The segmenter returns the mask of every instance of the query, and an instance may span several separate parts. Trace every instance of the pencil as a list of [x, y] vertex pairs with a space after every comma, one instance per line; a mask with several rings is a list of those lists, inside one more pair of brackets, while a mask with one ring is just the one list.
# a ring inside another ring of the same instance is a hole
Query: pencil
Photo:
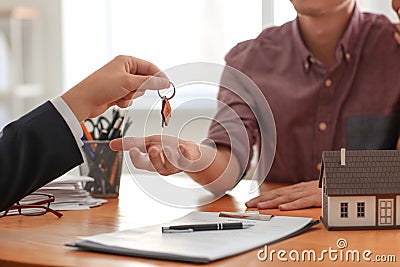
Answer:
[[94, 140], [92, 136], [88, 130], [85, 124], [83, 123], [85, 122], [81, 122], [81, 126], [85, 135], [87, 139], [87, 140], [92, 141]]
[[[88, 130], [84, 122], [81, 122], [81, 126], [83, 130], [84, 134], [85, 135], [87, 140], [89, 141], [93, 141], [94, 140], [92, 136]], [[94, 152], [96, 148], [95, 144], [92, 144], [91, 146], [93, 150]]]
[[112, 166], [111, 173], [110, 177], [109, 182], [111, 186], [114, 186], [114, 183], [117, 170], [119, 158], [119, 155], [117, 154]]

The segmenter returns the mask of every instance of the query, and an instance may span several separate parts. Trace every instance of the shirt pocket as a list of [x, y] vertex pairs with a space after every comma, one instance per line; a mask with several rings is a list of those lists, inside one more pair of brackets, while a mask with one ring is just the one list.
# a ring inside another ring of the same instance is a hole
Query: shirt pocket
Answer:
[[396, 149], [396, 145], [399, 134], [399, 123], [397, 114], [390, 114], [392, 115], [375, 116], [349, 117], [346, 121], [346, 148], [353, 150], [376, 149]]

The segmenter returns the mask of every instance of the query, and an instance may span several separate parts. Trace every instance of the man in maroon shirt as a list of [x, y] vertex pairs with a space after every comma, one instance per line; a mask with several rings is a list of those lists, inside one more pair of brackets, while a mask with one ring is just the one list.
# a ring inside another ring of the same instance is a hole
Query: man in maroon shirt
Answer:
[[[226, 56], [227, 65], [240, 71], [252, 79], [267, 99], [275, 119], [277, 141], [275, 157], [267, 177], [267, 181], [295, 183], [294, 185], [271, 191], [247, 202], [247, 207], [268, 208], [278, 208], [285, 210], [321, 206], [321, 194], [317, 180], [320, 169], [320, 158], [323, 150], [338, 150], [343, 147], [350, 149], [395, 149], [399, 135], [400, 67], [400, 47], [395, 41], [400, 39], [395, 27], [383, 16], [360, 12], [354, 0], [291, 0], [298, 14], [297, 19], [282, 26], [269, 28], [263, 31], [256, 39], [243, 42], [234, 47]], [[185, 171], [196, 181], [215, 193], [225, 192], [233, 187], [249, 167], [250, 147], [256, 144], [261, 152], [265, 149], [260, 143], [260, 123], [253, 111], [257, 109], [226, 88], [221, 87], [217, 98], [232, 110], [241, 118], [225, 124], [219, 123], [229, 117], [225, 108], [219, 108], [214, 121], [211, 125], [208, 138], [215, 142], [216, 148], [198, 145], [187, 140], [179, 140], [179, 149], [165, 148], [166, 142], [158, 136], [145, 137], [145, 141], [135, 138], [125, 140], [123, 149], [129, 150], [134, 165], [138, 168], [156, 171], [164, 175]], [[241, 135], [242, 142], [233, 143], [227, 133], [240, 127], [244, 125], [247, 136]], [[183, 159], [176, 151], [181, 152], [185, 158], [192, 160], [187, 164], [173, 164], [166, 159], [165, 153], [171, 158]], [[122, 150], [122, 144], [120, 139], [112, 143], [113, 149]], [[397, 11], [400, 5], [399, 0], [392, 0], [393, 8]], [[147, 152], [146, 159], [138, 152]], [[266, 164], [261, 157], [259, 164]], [[177, 141], [171, 136], [171, 144]]]

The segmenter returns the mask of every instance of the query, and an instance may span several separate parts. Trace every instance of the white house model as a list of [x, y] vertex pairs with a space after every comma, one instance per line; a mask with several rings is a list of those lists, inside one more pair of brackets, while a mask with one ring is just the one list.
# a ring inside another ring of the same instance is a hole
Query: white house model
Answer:
[[325, 151], [322, 155], [322, 164], [319, 184], [322, 189], [322, 213], [321, 220], [329, 230], [362, 229], [387, 229], [400, 228], [400, 151], [394, 150], [367, 150], [347, 151], [343, 149], [340, 151]]

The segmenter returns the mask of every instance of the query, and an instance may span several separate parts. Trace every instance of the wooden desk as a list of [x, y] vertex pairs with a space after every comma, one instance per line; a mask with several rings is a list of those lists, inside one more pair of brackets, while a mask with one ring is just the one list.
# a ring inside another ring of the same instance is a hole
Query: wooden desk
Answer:
[[[92, 235], [170, 221], [189, 213], [191, 209], [180, 209], [166, 206], [155, 201], [140, 191], [131, 179], [124, 177], [119, 199], [111, 200], [102, 206], [85, 211], [66, 211], [60, 220], [50, 214], [36, 217], [20, 216], [11, 216], [0, 219], [0, 266], [91, 266], [95, 267], [108, 266], [200, 266], [183, 263], [104, 254], [80, 251], [64, 246], [65, 243], [75, 241], [77, 236]], [[301, 253], [305, 250], [315, 250], [318, 255], [324, 250], [333, 249], [338, 249], [336, 243], [339, 238], [347, 239], [348, 249], [361, 251], [369, 250], [373, 252], [371, 258], [378, 254], [383, 255], [395, 255], [398, 262], [400, 261], [400, 234], [399, 230], [351, 231], [343, 231], [329, 232], [320, 223], [308, 232], [270, 246], [267, 250], [284, 250], [288, 253], [292, 250], [296, 250]], [[207, 266], [344, 266], [397, 266], [399, 263], [367, 263], [363, 261], [358, 262], [332, 261], [326, 256], [324, 262], [312, 262], [308, 261], [298, 262], [283, 262], [277, 259], [275, 252], [273, 260], [260, 261], [256, 256], [261, 248], [233, 257], [214, 262]], [[248, 181], [242, 181], [232, 193], [214, 202], [198, 209], [204, 211], [241, 211], [245, 210], [244, 202], [254, 196], [248, 194]], [[281, 212], [277, 210], [268, 210], [264, 212], [277, 215], [304, 216], [318, 219], [321, 213], [321, 209], [316, 208], [287, 212]], [[264, 184], [260, 191], [272, 189], [280, 185]]]

